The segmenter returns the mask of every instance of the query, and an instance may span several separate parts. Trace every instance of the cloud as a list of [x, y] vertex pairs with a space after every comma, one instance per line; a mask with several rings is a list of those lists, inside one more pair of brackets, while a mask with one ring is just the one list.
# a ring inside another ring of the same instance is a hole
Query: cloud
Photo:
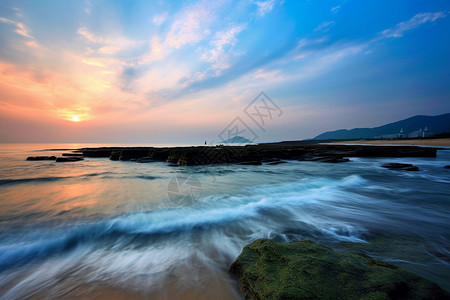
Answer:
[[[210, 27], [218, 20], [217, 16], [224, 1], [200, 1], [186, 7], [174, 16], [174, 20], [167, 35], [154, 35], [149, 42], [150, 50], [136, 58], [136, 64], [143, 65], [162, 60], [174, 51], [180, 49], [186, 45], [198, 43], [210, 36], [211, 32]], [[156, 15], [153, 19], [153, 23], [158, 24], [164, 22], [167, 17], [167, 12], [160, 15]]]
[[168, 12], [167, 11], [163, 13], [158, 15], [155, 15], [152, 20], [153, 24], [158, 25], [156, 26], [160, 26], [163, 22], [164, 23], [168, 16]]
[[100, 47], [102, 48], [98, 49], [97, 53], [102, 54], [106, 54], [111, 55], [117, 53], [120, 49], [119, 47], [113, 46], [107, 46], [103, 47]]
[[89, 30], [88, 28], [83, 26], [78, 29], [77, 34], [87, 40], [88, 42], [96, 45], [96, 47], [101, 46], [98, 50], [94, 50], [90, 47], [87, 48], [88, 51], [84, 54], [88, 55], [96, 53], [106, 55], [113, 55], [123, 50], [141, 45], [145, 42], [139, 41], [130, 40], [126, 38], [122, 37], [109, 38], [96, 35]]
[[85, 0], [86, 6], [84, 10], [87, 15], [90, 15], [91, 13], [91, 11], [92, 5], [90, 1], [86, 0], [86, 2]]
[[19, 8], [15, 7], [11, 8], [15, 11], [16, 11], [16, 16], [20, 18], [23, 18], [23, 15], [21, 13]]
[[334, 14], [338, 13], [341, 7], [341, 5], [337, 5], [337, 6], [332, 7], [330, 10], [332, 14]]
[[446, 13], [442, 12], [428, 13], [430, 12], [426, 13], [417, 14], [409, 20], [398, 24], [393, 28], [384, 30], [380, 33], [381, 37], [386, 38], [391, 38], [389, 37], [397, 38], [402, 37], [404, 32], [408, 31], [417, 27], [422, 24], [430, 22], [434, 22], [439, 19], [446, 17]]
[[156, 35], [157, 36], [153, 36], [150, 42], [150, 51], [136, 58], [135, 60], [137, 65], [143, 65], [147, 64], [164, 59], [167, 55], [171, 53], [172, 49], [166, 44], [162, 42], [160, 37]]
[[172, 24], [171, 29], [165, 39], [165, 43], [171, 47], [177, 49], [186, 44], [198, 42], [210, 34], [209, 24], [214, 20], [213, 7], [209, 7], [208, 2], [199, 2], [183, 11], [175, 17], [175, 22]]
[[275, 0], [265, 0], [267, 1], [255, 2], [258, 8], [257, 11], [258, 16], [263, 16], [268, 13], [273, 9], [276, 2]]
[[314, 29], [315, 33], [317, 31], [323, 30], [322, 31], [326, 32], [331, 29], [331, 28], [335, 23], [335, 21], [328, 21], [321, 23], [319, 26]]
[[98, 37], [93, 34], [89, 31], [87, 27], [80, 27], [77, 32], [80, 35], [88, 40], [93, 43], [105, 43], [105, 41], [102, 37]]
[[31, 41], [26, 41], [25, 44], [29, 47], [33, 48], [37, 48], [40, 46], [36, 43], [37, 42], [33, 40]]
[[202, 55], [202, 59], [208, 62], [213, 63], [212, 69], [221, 70], [230, 67], [230, 58], [229, 54], [225, 48], [234, 46], [237, 40], [236, 37], [241, 31], [245, 29], [246, 25], [239, 25], [232, 28], [228, 30], [216, 33], [215, 38], [209, 43], [215, 47], [209, 50], [208, 52]]
[[27, 38], [32, 39], [34, 39], [26, 27], [23, 23], [0, 17], [0, 22], [6, 23], [7, 24], [11, 24], [15, 26], [16, 27], [15, 32], [20, 35]]

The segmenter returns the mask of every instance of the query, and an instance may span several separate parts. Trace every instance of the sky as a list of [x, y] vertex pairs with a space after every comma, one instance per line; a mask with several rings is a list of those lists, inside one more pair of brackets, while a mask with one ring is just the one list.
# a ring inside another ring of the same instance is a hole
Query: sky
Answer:
[[436, 115], [450, 112], [450, 2], [446, 0], [365, 0], [283, 0], [149, 1], [61, 0], [1, 0], [0, 5], [0, 142], [60, 142], [189, 144], [214, 143], [238, 133], [257, 142], [291, 140], [311, 138], [325, 131], [358, 127], [374, 127], [417, 115]]

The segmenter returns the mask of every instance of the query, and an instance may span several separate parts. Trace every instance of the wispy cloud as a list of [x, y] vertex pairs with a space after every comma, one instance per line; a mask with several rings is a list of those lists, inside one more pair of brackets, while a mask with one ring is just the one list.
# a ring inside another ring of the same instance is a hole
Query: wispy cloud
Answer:
[[106, 46], [104, 47], [100, 47], [102, 48], [98, 49], [97, 53], [101, 54], [105, 54], [110, 55], [117, 53], [122, 48], [115, 46]]
[[156, 26], [160, 26], [163, 22], [164, 23], [168, 16], [168, 12], [167, 11], [161, 14], [155, 15], [152, 20], [153, 24], [158, 25]]
[[80, 27], [77, 32], [78, 34], [93, 43], [105, 43], [105, 41], [102, 37], [98, 37], [91, 33], [87, 27]]
[[140, 45], [144, 43], [143, 41], [138, 41], [132, 40], [122, 37], [116, 37], [112, 38], [99, 36], [93, 33], [92, 33], [87, 27], [83, 26], [78, 29], [77, 33], [82, 37], [88, 41], [89, 43], [93, 44], [97, 47], [102, 46], [98, 50], [94, 50], [89, 46], [86, 54], [90, 54], [94, 53], [106, 55], [112, 55], [118, 52], [128, 48], [133, 47]]
[[438, 12], [432, 13], [429, 12], [417, 14], [409, 20], [398, 24], [393, 28], [387, 29], [381, 32], [380, 36], [384, 38], [391, 38], [389, 37], [397, 38], [402, 37], [404, 32], [408, 31], [417, 27], [422, 24], [430, 22], [434, 22], [439, 19], [446, 17], [445, 12]]
[[85, 13], [88, 15], [92, 14], [91, 13], [92, 5], [90, 1], [88, 0], [86, 0], [85, 3], [86, 3], [86, 7], [84, 9]]
[[259, 16], [263, 16], [271, 11], [274, 7], [276, 3], [276, 1], [274, 0], [268, 0], [264, 1], [258, 1], [254, 3], [258, 6], [257, 13]]
[[330, 10], [332, 14], [334, 14], [338, 13], [341, 7], [341, 5], [337, 5], [337, 6], [332, 7]]
[[220, 70], [228, 68], [230, 65], [230, 61], [229, 51], [226, 50], [226, 47], [230, 47], [234, 46], [237, 40], [236, 37], [245, 27], [245, 25], [238, 25], [228, 30], [216, 33], [215, 38], [209, 43], [215, 47], [209, 50], [208, 52], [202, 55], [202, 59], [207, 61], [213, 63], [212, 68], [216, 70]]
[[19, 8], [15, 7], [11, 8], [15, 11], [16, 11], [16, 16], [20, 18], [24, 18], [23, 17], [22, 13], [21, 13]]
[[322, 30], [322, 31], [326, 32], [331, 29], [331, 28], [335, 23], [335, 21], [328, 21], [321, 23], [319, 26], [314, 29], [314, 31], [318, 31]]
[[0, 18], [0, 22], [6, 23], [7, 24], [11, 24], [15, 26], [16, 27], [15, 32], [20, 35], [27, 38], [34, 39], [31, 35], [29, 31], [23, 23], [1, 17]]
[[209, 28], [210, 24], [214, 19], [213, 12], [209, 5], [203, 2], [199, 2], [188, 8], [183, 11], [175, 17], [175, 21], [172, 25], [170, 31], [166, 37], [165, 42], [171, 47], [177, 49], [186, 44], [198, 42], [210, 34], [211, 32]]

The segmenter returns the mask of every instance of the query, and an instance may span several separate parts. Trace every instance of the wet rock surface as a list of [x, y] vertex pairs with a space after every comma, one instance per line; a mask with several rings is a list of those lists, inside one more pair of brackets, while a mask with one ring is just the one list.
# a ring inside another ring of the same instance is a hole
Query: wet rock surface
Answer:
[[347, 252], [337, 252], [329, 248], [307, 240], [287, 243], [282, 243], [267, 239], [259, 239], [246, 246], [230, 268], [230, 272], [237, 276], [241, 290], [246, 299], [450, 299], [450, 294], [434, 283], [391, 264], [377, 260], [363, 254]]
[[56, 156], [30, 156], [32, 157], [27, 157], [26, 161], [27, 160], [30, 161], [34, 161], [51, 160], [56, 160]]
[[342, 163], [349, 162], [351, 157], [435, 157], [438, 148], [410, 146], [386, 146], [354, 145], [344, 145], [296, 142], [298, 143], [291, 143], [260, 144], [241, 146], [208, 146], [186, 147], [166, 147], [162, 148], [148, 147], [115, 147], [85, 148], [76, 150], [84, 157], [101, 158], [108, 158], [112, 160], [146, 162], [161, 161], [180, 166], [221, 164], [239, 164], [254, 165], [283, 163], [284, 160], [314, 161], [326, 163]]
[[383, 164], [382, 167], [387, 168], [391, 170], [395, 170], [412, 171], [419, 171], [419, 169], [418, 167], [411, 164], [397, 163], [385, 163], [387, 164]]
[[71, 156], [67, 157], [60, 157], [56, 158], [56, 162], [74, 162], [84, 160], [84, 158], [80, 156]]

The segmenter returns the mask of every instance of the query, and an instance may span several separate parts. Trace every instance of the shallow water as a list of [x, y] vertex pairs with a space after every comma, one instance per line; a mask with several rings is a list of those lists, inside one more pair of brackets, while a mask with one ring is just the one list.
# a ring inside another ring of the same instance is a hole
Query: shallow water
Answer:
[[[25, 297], [68, 298], [77, 297], [98, 298], [106, 294], [112, 298], [149, 297], [163, 299], [181, 298], [185, 299], [212, 298], [232, 299], [241, 297], [235, 279], [226, 271], [244, 246], [257, 238], [272, 238], [282, 241], [309, 239], [340, 249], [355, 249], [380, 259], [387, 260], [428, 278], [450, 291], [450, 170], [442, 168], [450, 163], [450, 151], [438, 151], [438, 158], [401, 158], [391, 159], [353, 158], [350, 163], [336, 164], [291, 161], [281, 165], [172, 167], [164, 163], [146, 163], [112, 161], [102, 158], [86, 158], [83, 162], [59, 163], [51, 161], [24, 161], [28, 155], [57, 155], [65, 151], [34, 151], [41, 149], [76, 148], [85, 145], [0, 145], [0, 299], [21, 299]], [[420, 168], [419, 172], [392, 171], [379, 167], [386, 162], [412, 162]], [[357, 242], [356, 246], [345, 242]]]

